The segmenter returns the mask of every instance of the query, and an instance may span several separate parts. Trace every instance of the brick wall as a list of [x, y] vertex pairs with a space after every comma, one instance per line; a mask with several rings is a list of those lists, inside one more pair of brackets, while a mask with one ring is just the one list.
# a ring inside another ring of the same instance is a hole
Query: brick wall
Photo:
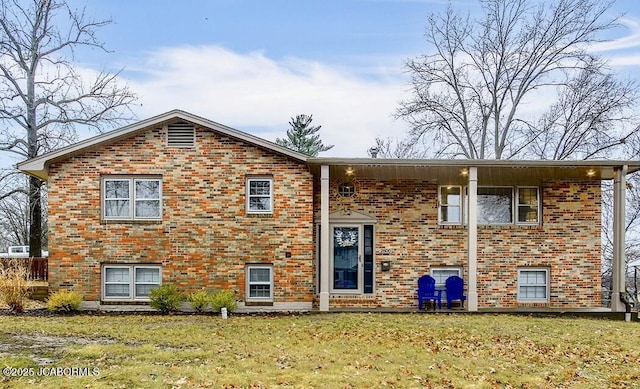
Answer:
[[[600, 238], [601, 234], [600, 185], [599, 181], [567, 182], [544, 182], [540, 190], [542, 201], [542, 223], [538, 226], [478, 226], [478, 302], [480, 308], [495, 307], [512, 308], [528, 305], [517, 302], [517, 272], [520, 267], [542, 267], [550, 270], [550, 298], [548, 303], [534, 305], [548, 307], [600, 307]], [[433, 266], [461, 267], [466, 284], [468, 279], [467, 256], [467, 229], [462, 226], [439, 226], [437, 220], [437, 185], [427, 181], [383, 181], [359, 179], [356, 196], [352, 198], [344, 198], [337, 195], [338, 180], [331, 183], [330, 212], [357, 211], [376, 218], [375, 233], [375, 294], [361, 296], [331, 295], [330, 305], [334, 307], [417, 307], [416, 282], [420, 275], [429, 273]], [[386, 272], [379, 271], [382, 260], [391, 260], [391, 270]], [[319, 219], [319, 184], [316, 184], [316, 215]]]
[[[245, 264], [250, 263], [271, 263], [274, 269], [274, 302], [311, 302], [313, 297], [312, 264], [312, 178], [305, 164], [202, 128], [196, 128], [197, 148], [167, 148], [164, 129], [160, 126], [112, 144], [54, 164], [50, 168], [49, 191], [49, 282], [52, 290], [71, 288], [83, 294], [87, 301], [99, 301], [101, 293], [101, 264], [106, 263], [145, 263], [162, 264], [163, 283], [174, 283], [182, 291], [187, 292], [201, 288], [234, 290], [241, 299], [245, 294]], [[134, 175], [138, 174], [161, 175], [163, 188], [162, 221], [136, 222], [106, 222], [101, 220], [101, 175]], [[274, 215], [246, 215], [246, 175], [272, 175], [274, 184]]]

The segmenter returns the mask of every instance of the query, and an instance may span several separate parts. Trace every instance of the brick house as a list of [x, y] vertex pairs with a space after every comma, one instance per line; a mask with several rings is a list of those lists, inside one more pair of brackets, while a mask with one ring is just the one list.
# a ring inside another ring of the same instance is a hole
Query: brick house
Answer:
[[[619, 233], [624, 217], [625, 175], [640, 170], [640, 161], [582, 161], [394, 160], [363, 158], [311, 158], [259, 138], [177, 109], [18, 164], [21, 170], [47, 181], [49, 192], [49, 289], [73, 289], [83, 294], [89, 305], [146, 303], [150, 289], [163, 283], [175, 284], [181, 291], [232, 289], [244, 305], [270, 306], [274, 309], [389, 308], [416, 308], [416, 279], [423, 274], [431, 274], [440, 282], [453, 273], [464, 278], [468, 296], [467, 309], [536, 307], [572, 309], [600, 307], [601, 209], [600, 181], [615, 179], [616, 271], [624, 267], [624, 233]], [[625, 309], [615, 298], [613, 310]]]

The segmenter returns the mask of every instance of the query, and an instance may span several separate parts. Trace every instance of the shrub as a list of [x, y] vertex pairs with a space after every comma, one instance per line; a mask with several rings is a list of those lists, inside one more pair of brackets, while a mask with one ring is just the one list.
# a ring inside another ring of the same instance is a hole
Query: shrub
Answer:
[[229, 290], [222, 290], [222, 291], [215, 292], [211, 298], [211, 305], [213, 310], [217, 312], [221, 310], [224, 306], [230, 312], [234, 311], [237, 307], [237, 303], [235, 294]]
[[5, 259], [0, 265], [0, 297], [3, 301], [8, 306], [11, 311], [20, 313], [24, 311], [24, 302], [28, 295], [30, 284], [28, 278], [31, 265], [31, 260], [24, 258], [15, 258], [11, 259]]
[[47, 303], [47, 309], [52, 312], [73, 312], [78, 311], [83, 300], [83, 297], [77, 292], [70, 290], [60, 290], [55, 292], [48, 298]]
[[191, 293], [187, 298], [188, 301], [191, 306], [196, 312], [200, 313], [204, 311], [210, 303], [212, 296], [205, 290], [203, 289], [196, 292]]
[[164, 314], [177, 311], [184, 300], [183, 294], [179, 293], [175, 285], [163, 285], [152, 289], [150, 295], [150, 306]]

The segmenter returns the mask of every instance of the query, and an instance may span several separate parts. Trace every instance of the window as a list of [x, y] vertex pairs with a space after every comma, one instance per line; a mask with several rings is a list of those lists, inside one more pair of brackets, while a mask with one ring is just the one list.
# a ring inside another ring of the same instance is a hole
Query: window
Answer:
[[[482, 225], [505, 225], [510, 224], [531, 225], [540, 223], [540, 210], [539, 187], [477, 187], [477, 224]], [[468, 188], [464, 188], [464, 193], [461, 186], [439, 186], [439, 224], [459, 224], [468, 223], [468, 212], [469, 203]]]
[[431, 268], [431, 275], [436, 281], [436, 288], [442, 290], [442, 299], [446, 300], [446, 296], [445, 283], [447, 279], [451, 276], [457, 276], [461, 277], [461, 268], [448, 268], [445, 267], [441, 268]]
[[269, 302], [273, 300], [273, 269], [271, 265], [249, 265], [246, 269], [247, 288], [246, 295], [247, 301], [252, 302], [268, 301]]
[[270, 178], [249, 178], [247, 181], [247, 213], [266, 214], [273, 213], [273, 180]]
[[103, 218], [110, 220], [156, 220], [161, 219], [161, 193], [162, 189], [161, 180], [157, 178], [104, 178], [103, 183]]
[[461, 277], [461, 268], [431, 268], [431, 275], [436, 281], [436, 287], [444, 288], [446, 279], [451, 276], [457, 276]]
[[461, 201], [462, 195], [461, 186], [440, 186], [440, 197], [439, 201], [440, 205], [440, 211], [439, 215], [440, 223], [445, 224], [460, 224], [462, 219], [461, 217], [462, 213]]
[[513, 209], [513, 190], [509, 187], [477, 187], [477, 220], [478, 224], [508, 224], [512, 223]]
[[539, 202], [538, 187], [518, 187], [517, 218], [517, 223], [522, 224], [535, 224], [539, 223]]
[[176, 123], [168, 125], [167, 130], [167, 145], [170, 147], [195, 147], [195, 128], [192, 124], [186, 123]]
[[529, 269], [518, 269], [518, 301], [523, 302], [547, 302], [549, 293], [548, 273], [548, 269], [533, 268]]
[[347, 182], [343, 183], [338, 186], [338, 192], [339, 196], [344, 197], [353, 197], [355, 194], [355, 186], [353, 183]]
[[103, 300], [133, 301], [148, 301], [150, 294], [152, 288], [157, 287], [161, 284], [161, 267], [153, 265], [105, 265], [103, 268]]

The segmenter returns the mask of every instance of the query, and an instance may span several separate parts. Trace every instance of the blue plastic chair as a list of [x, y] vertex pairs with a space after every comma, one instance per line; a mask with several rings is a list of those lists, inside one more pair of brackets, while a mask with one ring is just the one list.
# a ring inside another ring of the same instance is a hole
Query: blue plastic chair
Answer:
[[441, 295], [442, 291], [435, 289], [436, 282], [434, 278], [429, 275], [422, 275], [418, 280], [418, 291], [417, 289], [418, 296], [419, 310], [423, 310], [422, 309], [423, 302], [428, 301], [433, 301], [438, 303], [438, 309], [441, 309]]
[[445, 284], [446, 290], [447, 308], [451, 310], [451, 303], [455, 300], [461, 300], [461, 306], [463, 306], [467, 296], [464, 295], [464, 282], [462, 278], [458, 276], [451, 276], [446, 279]]

